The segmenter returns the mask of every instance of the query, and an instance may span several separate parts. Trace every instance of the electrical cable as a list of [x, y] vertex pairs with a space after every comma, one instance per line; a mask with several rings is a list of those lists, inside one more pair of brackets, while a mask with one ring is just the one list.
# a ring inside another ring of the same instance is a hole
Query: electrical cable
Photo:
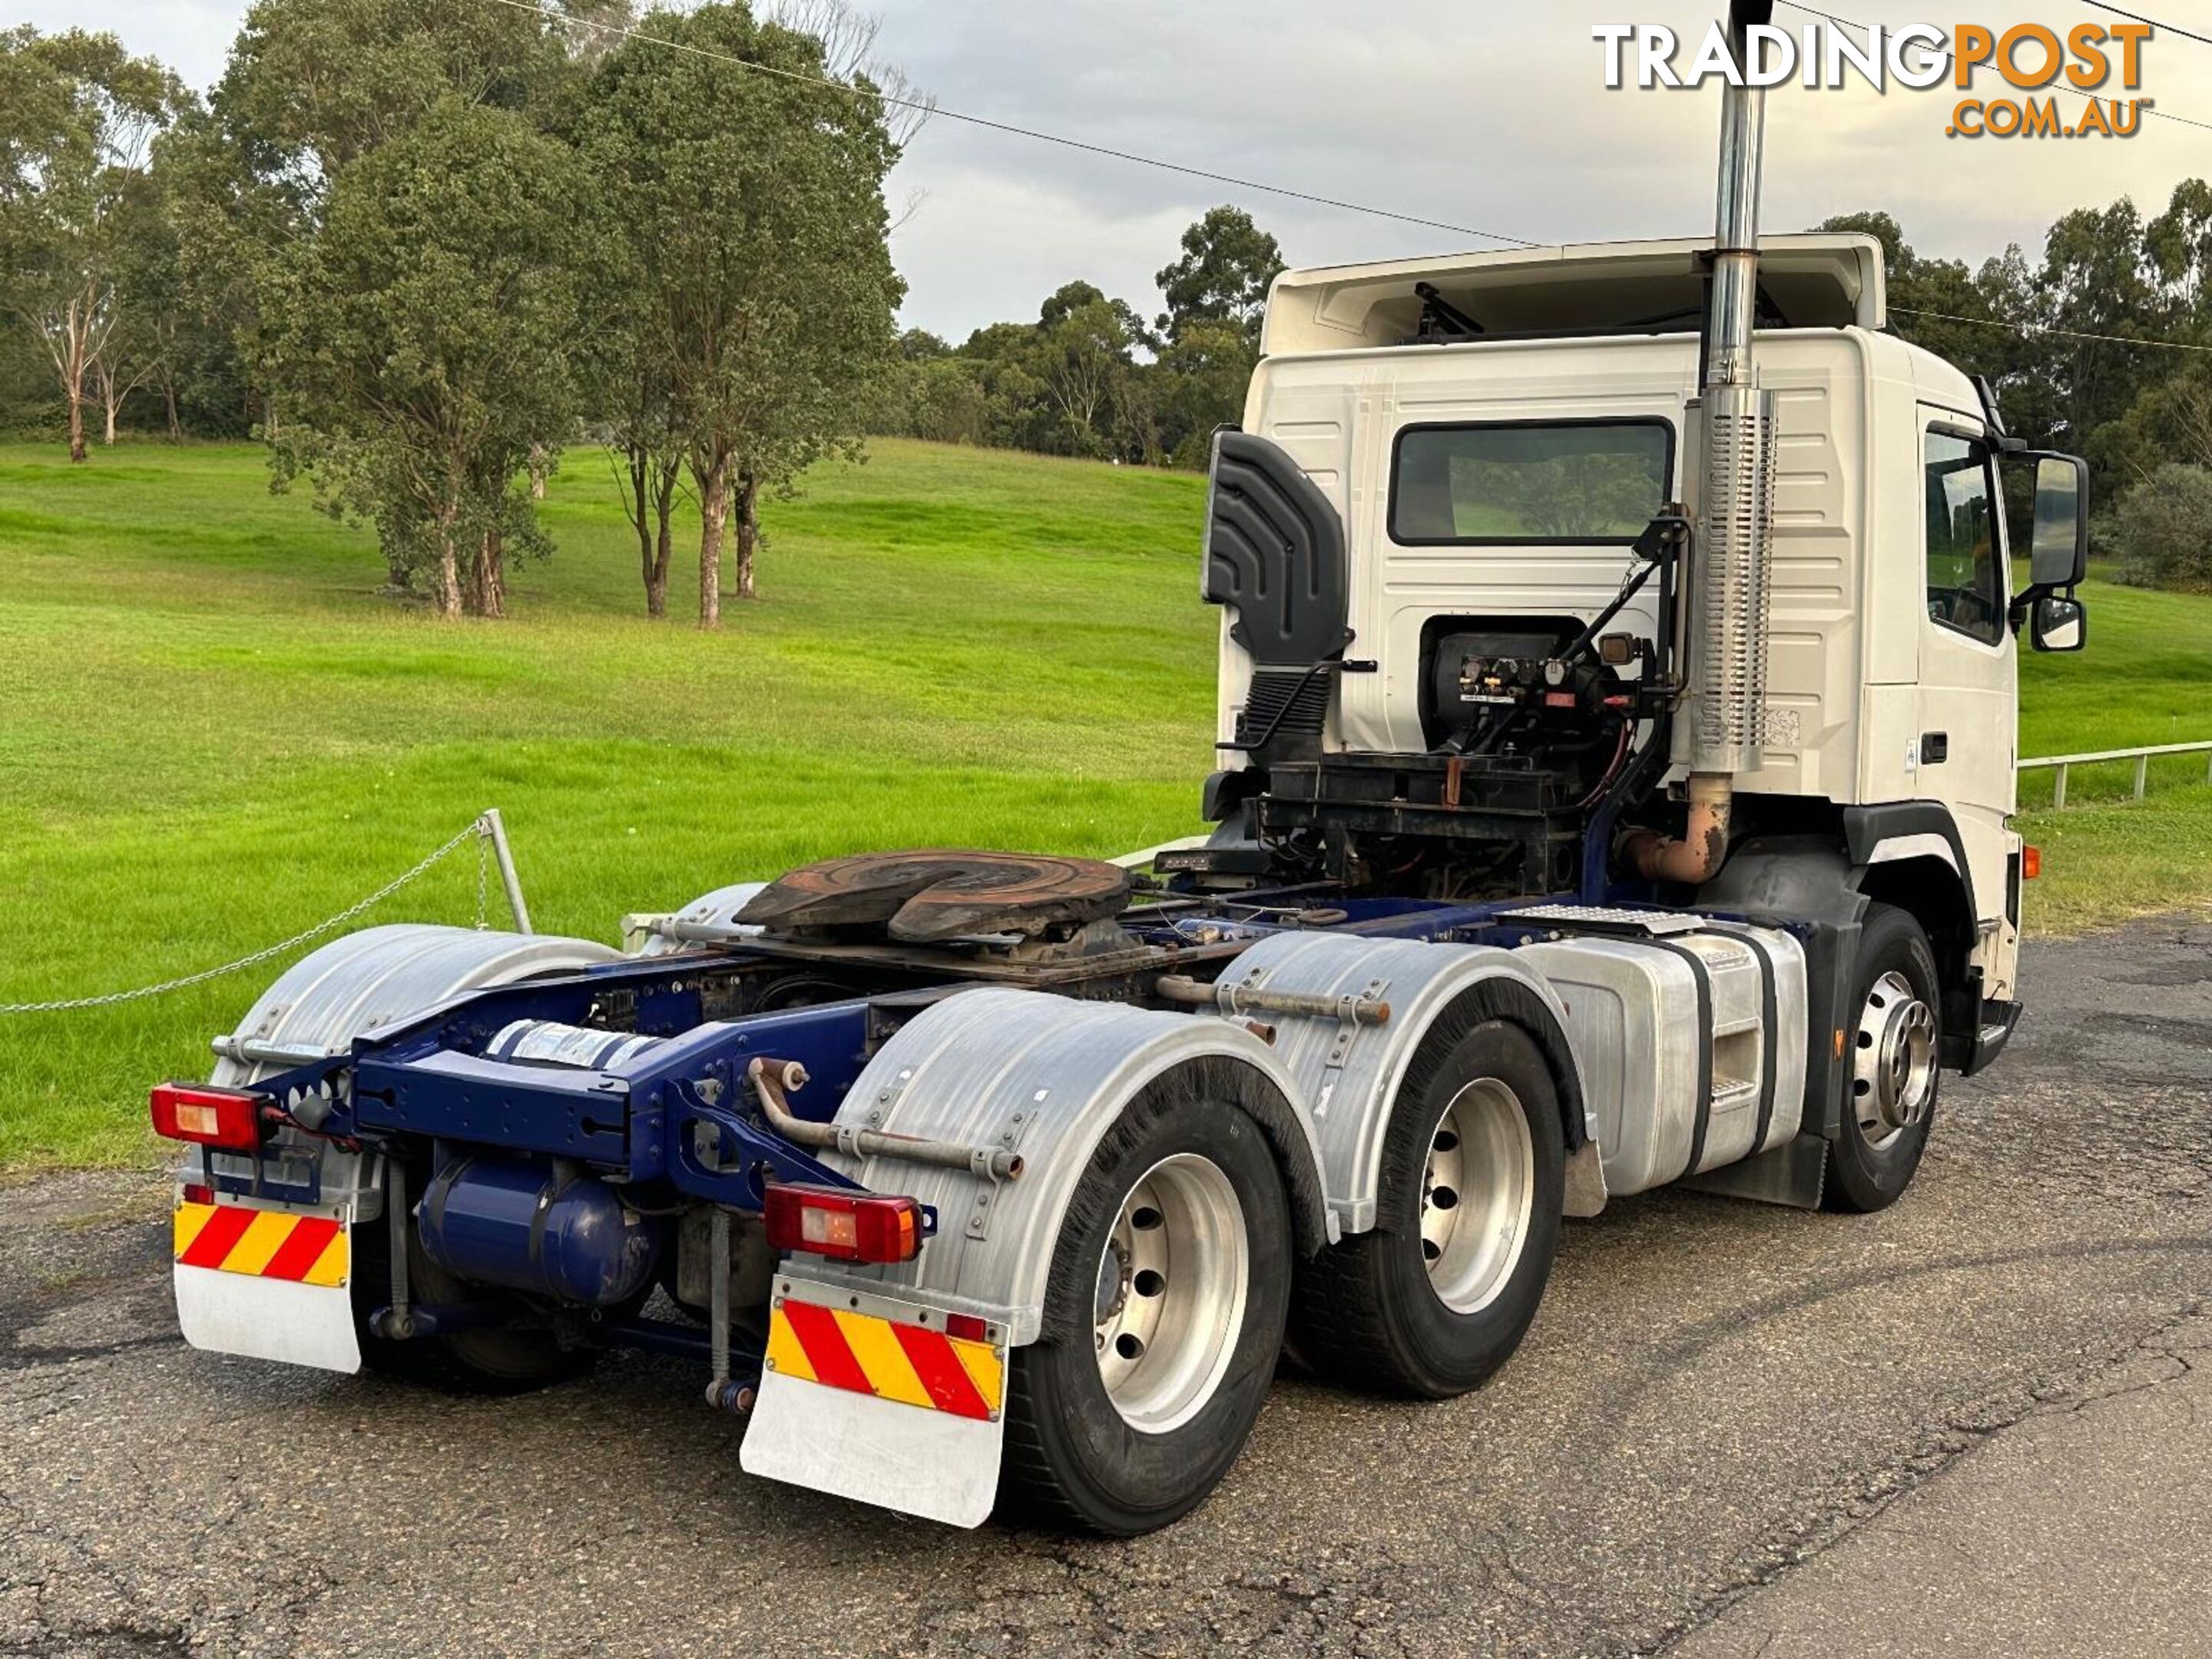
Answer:
[[[1801, 0], [1778, 0], [1778, 3], [1787, 6], [1793, 10], [1844, 27], [1867, 30], [1873, 26], [1802, 3]], [[2154, 102], [2142, 105], [2142, 113], [2211, 131], [2212, 122], [2176, 114], [2157, 106]], [[2069, 88], [2061, 89], [2069, 95], [2081, 97], [2087, 103], [2097, 102], [2094, 94]], [[1948, 49], [1940, 49], [1940, 54], [1946, 62], [1955, 64], [1955, 56]], [[2103, 9], [2114, 10], [2118, 9], [2107, 6]], [[2089, 0], [2094, 5], [2098, 0]]]
[[2001, 319], [1985, 319], [1892, 305], [1887, 308], [1900, 314], [1932, 318], [1982, 326], [2004, 329], [2027, 335], [2045, 334], [2128, 345], [2212, 354], [2212, 345], [2195, 344], [2156, 338], [2124, 337], [2066, 329], [2047, 325], [2016, 322]]
[[532, 0], [492, 0], [495, 3], [531, 13], [563, 26], [580, 27], [741, 68], [749, 71], [832, 91], [990, 131], [1190, 177], [1337, 210], [1531, 248], [1546, 245], [1528, 239], [1321, 195], [1191, 166], [947, 108], [930, 100], [908, 98], [726, 54], [568, 14]]
[[[766, 76], [836, 92], [994, 131], [1191, 177], [1338, 210], [1528, 248], [1546, 246], [1528, 239], [1268, 184], [950, 109], [928, 100], [906, 98], [713, 51], [621, 26], [571, 15], [534, 0], [492, 0], [564, 26], [580, 27], [727, 64]], [[2034, 333], [2046, 333], [2190, 351], [2212, 351], [2212, 347], [2151, 339], [2136, 340], [1892, 306], [1894, 312]], [[1792, 0], [1778, 0], [1790, 9], [1844, 27], [1866, 29], [1869, 25]], [[2212, 125], [2152, 107], [2147, 112], [2212, 131]], [[2094, 0], [2088, 3], [2160, 27], [2172, 27]]]
[[2203, 44], [2212, 45], [2212, 38], [2108, 3], [2104, 0], [2084, 0], [2091, 7]]

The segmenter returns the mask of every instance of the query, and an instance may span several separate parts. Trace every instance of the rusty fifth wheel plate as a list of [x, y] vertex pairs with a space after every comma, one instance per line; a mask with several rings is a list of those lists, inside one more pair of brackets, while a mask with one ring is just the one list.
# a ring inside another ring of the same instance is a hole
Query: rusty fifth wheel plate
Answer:
[[792, 871], [759, 893], [738, 913], [735, 921], [779, 933], [808, 931], [884, 929], [896, 941], [925, 943], [975, 934], [1012, 933], [1032, 938], [1058, 927], [1078, 927], [1119, 915], [1127, 906], [1131, 886], [1128, 873], [1115, 866], [1091, 860], [978, 851], [926, 850], [860, 855], [823, 861]]

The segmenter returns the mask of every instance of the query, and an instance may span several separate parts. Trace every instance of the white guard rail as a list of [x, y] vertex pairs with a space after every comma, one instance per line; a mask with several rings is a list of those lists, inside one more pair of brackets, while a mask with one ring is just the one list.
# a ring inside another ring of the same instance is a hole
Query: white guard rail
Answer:
[[[2212, 757], [2212, 740], [2022, 760], [2017, 766], [2022, 775], [2033, 770], [2056, 769], [2052, 808], [2066, 807], [2069, 770], [2073, 766], [2135, 761], [2133, 798], [2138, 801], [2144, 799], [2148, 787], [2149, 762], [2155, 757], [2187, 753], [2203, 753]], [[2208, 781], [2212, 781], [2212, 762], [2208, 762]]]

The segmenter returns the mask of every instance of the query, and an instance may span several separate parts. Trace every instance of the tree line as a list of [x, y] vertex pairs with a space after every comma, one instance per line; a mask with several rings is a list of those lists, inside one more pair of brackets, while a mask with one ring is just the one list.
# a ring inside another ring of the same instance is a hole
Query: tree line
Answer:
[[1044, 300], [1035, 324], [1006, 322], [977, 330], [958, 348], [922, 331], [902, 336], [897, 360], [882, 377], [868, 413], [871, 432], [1155, 465], [1200, 468], [1207, 464], [1212, 431], [1240, 419], [1248, 383], [1259, 358], [1260, 332], [1267, 290], [1285, 265], [1278, 241], [1241, 210], [1224, 205], [1210, 211], [1183, 233], [1179, 257], [1156, 276], [1166, 307], [1153, 321], [1085, 281], [1070, 282]]
[[[1156, 465], [1203, 466], [1213, 429], [1238, 419], [1280, 246], [1242, 210], [1218, 207], [1185, 231], [1153, 316], [1079, 280], [1045, 298], [1034, 321], [994, 324], [955, 343], [895, 323], [905, 288], [889, 256], [884, 179], [928, 106], [874, 57], [873, 27], [840, 0], [738, 0], [636, 15], [627, 0], [421, 8], [407, 0], [254, 0], [218, 82], [203, 96], [105, 33], [0, 31], [0, 425], [63, 432], [76, 460], [137, 412], [171, 437], [258, 434], [279, 488], [302, 482], [326, 512], [374, 527], [390, 586], [451, 614], [501, 615], [509, 567], [550, 549], [537, 505], [565, 449], [605, 444], [630, 518], [647, 611], [669, 609], [678, 501], [696, 501], [699, 619], [717, 622], [724, 592], [754, 593], [763, 509], [817, 459], [882, 434]], [[2062, 216], [2033, 260], [2017, 245], [1978, 265], [1919, 255], [1886, 213], [1850, 215], [1822, 228], [1870, 231], [1885, 246], [1893, 329], [1995, 384], [2014, 432], [2090, 457], [2106, 501], [2099, 537], [2131, 580], [2212, 586], [2212, 356], [2171, 349], [2212, 343], [2212, 185], [2189, 179], [2153, 217], [2126, 199]]]
[[92, 410], [112, 442], [120, 408], [137, 391], [159, 388], [169, 434], [258, 432], [279, 486], [304, 479], [325, 511], [374, 526], [393, 587], [424, 595], [444, 614], [501, 615], [510, 564], [550, 548], [535, 506], [563, 447], [588, 434], [611, 447], [636, 534], [648, 610], [666, 610], [678, 488], [699, 501], [699, 619], [719, 620], [726, 545], [734, 539], [734, 592], [752, 595], [760, 501], [852, 436], [893, 345], [903, 286], [889, 258], [883, 184], [910, 125], [896, 75], [872, 63], [872, 27], [837, 0], [787, 0], [757, 12], [740, 2], [633, 15], [622, 0], [575, 0], [562, 11], [485, 4], [424, 8], [404, 0], [255, 0], [216, 85], [203, 99], [106, 33], [0, 34], [0, 251], [9, 327], [0, 346], [0, 386], [41, 382], [82, 461]]
[[1881, 239], [1885, 252], [1891, 328], [1995, 386], [2008, 431], [2037, 446], [2081, 454], [2092, 463], [2096, 552], [2116, 561], [2118, 578], [2139, 585], [2212, 591], [2212, 184], [2192, 178], [2177, 186], [2162, 211], [2146, 216], [2130, 198], [2065, 214], [2051, 227], [2039, 262], [2014, 245], [1978, 266], [1917, 254], [1892, 216], [1875, 211], [1829, 219], [1820, 228], [1866, 232]]

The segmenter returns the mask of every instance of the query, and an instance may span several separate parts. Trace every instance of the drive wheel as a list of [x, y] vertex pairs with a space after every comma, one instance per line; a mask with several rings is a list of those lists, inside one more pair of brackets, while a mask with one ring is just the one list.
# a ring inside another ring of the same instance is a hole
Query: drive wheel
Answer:
[[1522, 1028], [1493, 1019], [1465, 1030], [1438, 1029], [1425, 1038], [1401, 1086], [1385, 1139], [1376, 1228], [1329, 1248], [1300, 1275], [1295, 1318], [1298, 1352], [1325, 1375], [1367, 1391], [1427, 1398], [1449, 1398], [1480, 1386], [1516, 1349], [1540, 1304], [1558, 1243], [1564, 1189], [1565, 1152], [1555, 1086], [1542, 1054]]
[[1168, 1524], [1197, 1506], [1218, 1485], [1243, 1446], [1271, 1384], [1285, 1322], [1292, 1255], [1288, 1205], [1273, 1152], [1260, 1127], [1235, 1100], [1196, 1098], [1170, 1079], [1142, 1094], [1104, 1138], [1079, 1185], [1054, 1246], [1041, 1340], [1013, 1355], [1001, 1496], [1008, 1507], [1060, 1525], [1116, 1536], [1133, 1535]]
[[1885, 1208], [1902, 1195], [1917, 1170], [1931, 1129], [1940, 1079], [1941, 998], [1936, 966], [1923, 929], [1909, 912], [1878, 903], [1869, 908], [1861, 935], [1855, 1024], [1847, 1035], [1849, 1065], [1839, 1133], [1834, 1143], [1825, 1200], [1831, 1209], [1868, 1213]]

